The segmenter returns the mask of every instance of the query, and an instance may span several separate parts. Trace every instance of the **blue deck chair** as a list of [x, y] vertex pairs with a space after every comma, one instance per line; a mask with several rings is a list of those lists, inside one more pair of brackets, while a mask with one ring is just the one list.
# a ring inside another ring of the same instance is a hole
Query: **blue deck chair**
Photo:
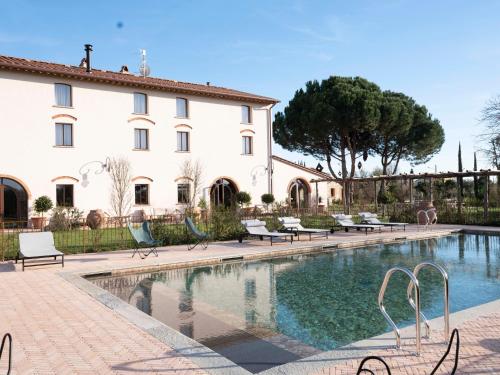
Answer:
[[[136, 253], [143, 259], [153, 252], [157, 257], [158, 255], [156, 248], [158, 246], [162, 243], [161, 242], [153, 238], [151, 233], [150, 226], [148, 221], [144, 221], [139, 228], [134, 228], [131, 223], [128, 223], [128, 228], [136, 244], [132, 257], [134, 257]], [[149, 248], [149, 252], [142, 252], [141, 254], [140, 248], [144, 245]]]
[[196, 238], [196, 242], [193, 246], [188, 244], [188, 250], [192, 250], [194, 248], [198, 245], [201, 245], [205, 250], [208, 246], [209, 237], [207, 233], [202, 232], [196, 227], [191, 219], [192, 218], [186, 217], [185, 219], [185, 223], [189, 233]]

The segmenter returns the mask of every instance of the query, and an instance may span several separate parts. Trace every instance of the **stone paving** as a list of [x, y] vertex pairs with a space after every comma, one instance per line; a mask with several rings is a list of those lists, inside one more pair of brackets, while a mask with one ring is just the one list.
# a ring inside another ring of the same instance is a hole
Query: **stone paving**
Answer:
[[[29, 268], [24, 272], [12, 262], [0, 263], [0, 335], [8, 331], [13, 335], [14, 345], [12, 374], [195, 374], [214, 373], [215, 369], [201, 369], [190, 360], [135, 326], [60, 276], [61, 266], [46, 266]], [[321, 239], [298, 241], [292, 245], [283, 243], [270, 246], [268, 242], [250, 241], [240, 244], [236, 242], [214, 243], [205, 251], [198, 249], [188, 252], [185, 245], [160, 249], [158, 258], [150, 256], [146, 259], [130, 258], [132, 251], [125, 251], [67, 256], [64, 272], [91, 272], [139, 267], [153, 267], [168, 263], [179, 263], [240, 255], [254, 255], [292, 251], [311, 246], [361, 244], [365, 241], [388, 241], [402, 236], [410, 238], [417, 236], [442, 235], [461, 227], [441, 225], [431, 231], [424, 232], [411, 226], [404, 232], [392, 232], [374, 233], [367, 236], [363, 233], [336, 233], [328, 241]], [[500, 314], [490, 314], [465, 323], [460, 327], [462, 343], [459, 374], [500, 374]], [[427, 374], [444, 350], [444, 346], [431, 342], [424, 345], [422, 357], [406, 356], [404, 351], [382, 350], [377, 353], [390, 361], [394, 374]], [[332, 368], [321, 370], [317, 374], [354, 374], [359, 359], [351, 359]], [[0, 373], [5, 373], [5, 357], [0, 364]], [[477, 227], [482, 230], [498, 231], [498, 228]]]
[[[464, 323], [459, 325], [460, 343], [459, 365], [456, 374], [500, 374], [500, 313], [494, 313]], [[375, 351], [373, 355], [382, 356], [389, 365], [393, 374], [429, 375], [440, 358], [446, 352], [446, 347], [442, 341], [441, 332], [436, 332], [431, 340], [423, 340], [422, 353], [419, 357], [413, 355], [414, 343], [407, 340], [403, 342], [402, 350], [388, 349]], [[348, 375], [355, 374], [361, 359], [353, 359], [329, 368], [325, 368], [313, 374], [317, 375]], [[454, 345], [449, 355], [436, 374], [449, 374], [453, 367], [454, 353]], [[382, 371], [383, 365], [376, 362], [370, 362], [371, 364], [368, 368], [378, 374], [386, 374], [386, 370]]]

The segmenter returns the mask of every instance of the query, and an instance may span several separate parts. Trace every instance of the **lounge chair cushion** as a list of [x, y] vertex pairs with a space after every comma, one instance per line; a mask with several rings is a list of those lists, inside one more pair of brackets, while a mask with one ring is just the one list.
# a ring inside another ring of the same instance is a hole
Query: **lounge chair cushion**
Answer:
[[332, 215], [338, 223], [342, 226], [349, 226], [354, 225], [353, 221], [352, 220], [352, 215], [338, 214], [336, 215]]
[[367, 224], [355, 224], [352, 220], [352, 215], [348, 215], [341, 214], [337, 215], [332, 215], [337, 222], [341, 227], [345, 227], [366, 228], [378, 228], [383, 226], [378, 224], [373, 223]]
[[331, 231], [328, 229], [326, 229], [306, 228], [301, 225], [301, 220], [297, 218], [291, 217], [281, 217], [278, 219], [285, 229], [291, 229], [306, 233], [323, 233]]
[[290, 225], [295, 225], [300, 224], [301, 220], [297, 218], [291, 217], [281, 217], [278, 219], [281, 224], [285, 226]]
[[402, 226], [407, 225], [407, 223], [397, 222], [383, 222], [378, 219], [377, 214], [366, 212], [360, 212], [359, 214], [363, 222], [367, 223], [368, 224], [380, 225], [393, 226]]
[[31, 233], [19, 233], [19, 239], [20, 253], [21, 257], [27, 258], [34, 257], [56, 256], [63, 255], [63, 253], [57, 250], [54, 245], [54, 240], [52, 232], [35, 232]]
[[245, 227], [248, 233], [252, 235], [259, 236], [283, 237], [289, 236], [290, 234], [275, 232], [270, 232], [266, 227], [266, 222], [258, 220], [242, 220], [241, 222]]
[[285, 229], [296, 229], [300, 230], [304, 229], [302, 225], [300, 224], [301, 220], [297, 218], [291, 217], [282, 217], [278, 218], [279, 221]]
[[376, 218], [379, 216], [375, 213], [365, 212], [360, 212], [359, 215], [362, 218], [360, 219], [366, 220], [374, 218]]
[[265, 228], [266, 223], [263, 221], [255, 219], [251, 220], [242, 220], [241, 223], [243, 225], [247, 228], [252, 227], [260, 227], [264, 226]]

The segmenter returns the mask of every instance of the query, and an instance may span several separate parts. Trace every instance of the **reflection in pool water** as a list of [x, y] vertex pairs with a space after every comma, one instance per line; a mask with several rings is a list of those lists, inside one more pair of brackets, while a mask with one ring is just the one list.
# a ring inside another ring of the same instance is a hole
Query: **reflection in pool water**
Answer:
[[[357, 249], [226, 264], [119, 277], [100, 278], [91, 280], [132, 305], [253, 372], [258, 372], [265, 369], [386, 332], [390, 329], [378, 309], [377, 296], [385, 272], [393, 266], [413, 267], [426, 259], [446, 266], [450, 277], [450, 307], [452, 312], [488, 302], [500, 298], [500, 237], [466, 234]], [[407, 279], [395, 274], [390, 283], [384, 299], [387, 311], [399, 326], [412, 324], [414, 315], [405, 298]], [[443, 311], [442, 280], [438, 272], [425, 268], [420, 274], [422, 311], [430, 318], [441, 316]]]

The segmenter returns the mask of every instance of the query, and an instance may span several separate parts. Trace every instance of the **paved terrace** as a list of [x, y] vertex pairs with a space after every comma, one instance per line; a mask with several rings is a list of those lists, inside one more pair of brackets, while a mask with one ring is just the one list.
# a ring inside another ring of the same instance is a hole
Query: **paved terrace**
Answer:
[[[390, 241], [403, 237], [414, 238], [444, 235], [461, 229], [485, 231], [500, 233], [500, 228], [440, 225], [429, 231], [417, 230], [416, 226], [409, 226], [405, 232], [385, 230], [381, 233], [341, 232], [333, 234], [329, 240], [319, 239], [295, 241], [293, 245], [280, 243], [270, 246], [268, 241], [246, 241], [242, 244], [231, 242], [212, 243], [206, 251], [197, 249], [188, 252], [185, 246], [168, 247], [159, 249], [159, 257], [150, 257], [146, 259], [130, 258], [132, 250], [67, 256], [64, 270], [59, 266], [45, 266], [29, 268], [24, 272], [12, 262], [0, 263], [0, 334], [10, 332], [14, 338], [13, 374], [193, 374], [220, 373], [221, 369], [200, 368], [192, 357], [184, 356], [138, 327], [61, 276], [61, 272], [82, 273], [136, 268], [141, 266], [151, 271], [165, 264], [182, 264], [243, 255], [255, 257], [281, 253], [295, 252], [302, 248], [320, 247], [326, 245], [336, 245], [340, 247], [361, 246], [367, 241], [375, 242]], [[451, 320], [452, 326], [460, 328], [462, 342], [459, 374], [500, 374], [500, 313], [494, 308], [471, 314], [465, 319]], [[446, 348], [435, 341], [423, 340], [422, 357], [411, 356], [406, 352], [378, 348], [376, 353], [388, 359], [395, 370], [393, 374], [428, 374]], [[347, 350], [345, 355], [336, 361], [335, 365], [319, 362], [303, 373], [330, 374], [354, 374], [360, 359], [352, 357]], [[237, 369], [224, 368], [224, 373], [243, 373]], [[438, 341], [441, 336], [437, 332], [433, 337]], [[5, 368], [5, 363], [1, 363], [0, 371]]]

